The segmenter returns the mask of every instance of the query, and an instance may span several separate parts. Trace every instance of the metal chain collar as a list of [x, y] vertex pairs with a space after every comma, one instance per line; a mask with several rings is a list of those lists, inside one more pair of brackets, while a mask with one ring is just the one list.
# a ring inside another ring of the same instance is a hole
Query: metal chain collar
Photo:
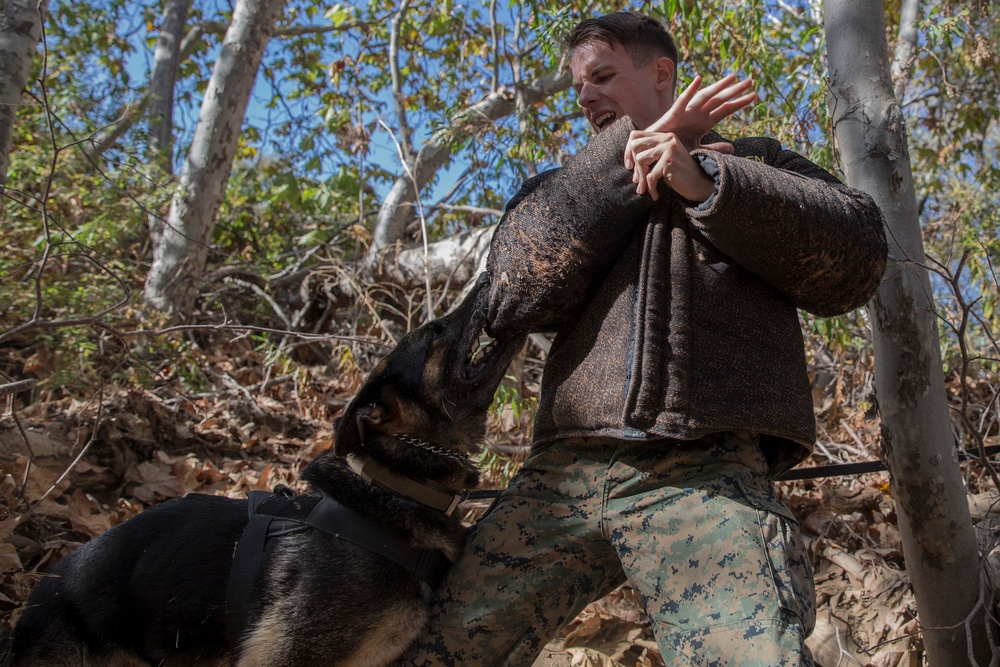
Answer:
[[433, 445], [418, 438], [405, 435], [406, 434], [397, 433], [392, 436], [402, 443], [420, 448], [435, 454], [463, 462], [468, 460], [467, 456], [458, 452]]

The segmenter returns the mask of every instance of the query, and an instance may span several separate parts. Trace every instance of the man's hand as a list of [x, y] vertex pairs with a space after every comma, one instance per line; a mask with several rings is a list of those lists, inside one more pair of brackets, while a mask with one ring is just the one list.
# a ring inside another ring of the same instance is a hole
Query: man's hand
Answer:
[[[641, 194], [647, 190], [654, 201], [658, 200], [657, 184], [662, 180], [673, 190], [686, 199], [695, 202], [705, 202], [715, 191], [715, 183], [699, 166], [689, 151], [673, 133], [660, 133], [657, 137], [644, 139], [637, 142], [636, 165], [633, 172], [633, 182], [637, 184], [636, 193]], [[648, 139], [655, 141], [648, 149], [643, 149], [643, 143]], [[731, 153], [733, 147], [729, 144], [725, 144]]]
[[701, 91], [701, 77], [696, 77], [688, 87], [681, 93], [667, 112], [647, 129], [632, 132], [625, 151], [625, 166], [634, 170], [633, 182], [637, 183], [637, 192], [641, 194], [648, 189], [652, 198], [658, 199], [657, 184], [661, 180], [683, 197], [692, 201], [705, 201], [714, 191], [714, 185], [690, 156], [690, 152], [700, 147], [727, 153], [732, 153], [732, 145], [724, 142], [702, 145], [699, 140], [721, 120], [751, 103], [756, 97], [751, 80], [737, 81], [736, 75], [729, 75]]
[[699, 89], [703, 79], [697, 75], [692, 82], [677, 98], [667, 112], [650, 126], [633, 134], [646, 132], [653, 133], [671, 132], [675, 134], [689, 150], [695, 150], [701, 138], [720, 121], [746, 106], [756, 99], [756, 92], [751, 90], [753, 83], [752, 79], [738, 80], [736, 74], [730, 74], [703, 90]]

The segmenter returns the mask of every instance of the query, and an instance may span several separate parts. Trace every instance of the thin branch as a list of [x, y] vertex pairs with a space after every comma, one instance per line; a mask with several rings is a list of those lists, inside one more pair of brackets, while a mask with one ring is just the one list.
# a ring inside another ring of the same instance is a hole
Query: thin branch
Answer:
[[69, 256], [75, 256], [92, 263], [113, 278], [118, 284], [124, 294], [117, 302], [92, 315], [82, 317], [52, 320], [44, 320], [41, 316], [42, 295], [41, 290], [41, 276], [46, 260], [51, 259], [49, 255], [54, 244], [47, 242], [43, 251], [43, 257], [37, 270], [35, 279], [36, 301], [35, 311], [30, 320], [0, 334], [0, 342], [6, 340], [24, 332], [36, 329], [52, 329], [93, 324], [97, 323], [105, 316], [124, 307], [132, 297], [132, 291], [121, 277], [93, 258], [83, 253], [69, 253], [65, 255], [56, 255], [56, 257]]
[[255, 326], [224, 323], [220, 324], [191, 324], [170, 326], [162, 329], [151, 329], [124, 331], [103, 323], [94, 323], [123, 338], [143, 336], [158, 336], [171, 333], [191, 331], [233, 332], [246, 333], [263, 333], [293, 336], [304, 340], [319, 341], [344, 341], [383, 347], [392, 347], [371, 337], [328, 334], [320, 334]]
[[430, 210], [440, 210], [452, 212], [460, 212], [469, 213], [474, 215], [491, 216], [503, 216], [503, 210], [483, 207], [479, 207], [468, 205], [452, 205], [441, 203], [428, 206]]
[[411, 134], [408, 124], [404, 98], [402, 90], [402, 79], [399, 66], [399, 38], [400, 28], [410, 4], [410, 0], [401, 0], [400, 4], [390, 23], [390, 37], [388, 57], [392, 87], [392, 91], [400, 136], [397, 145], [404, 165], [408, 164], [412, 157]]
[[[379, 17], [374, 22], [362, 21], [346, 21], [340, 25], [306, 26], [291, 26], [275, 29], [272, 34], [273, 37], [295, 37], [311, 35], [322, 35], [332, 33], [346, 32], [356, 29], [365, 29], [377, 23], [381, 23], [384, 17]], [[182, 59], [189, 57], [197, 50], [198, 42], [205, 35], [223, 36], [229, 27], [229, 23], [218, 21], [202, 21], [190, 27], [181, 44]]]
[[91, 435], [78, 454], [62, 473], [42, 495], [30, 505], [26, 511], [20, 517], [22, 521], [27, 516], [33, 512], [62, 482], [79, 463], [89, 450], [92, 445], [96, 440], [101, 422], [103, 417], [103, 393], [105, 384], [103, 381], [97, 393], [96, 397], [98, 401], [98, 410]]
[[8, 409], [28, 454], [19, 494], [23, 500], [29, 477], [35, 454], [31, 445], [30, 439], [20, 419], [15, 406], [14, 394], [35, 387], [38, 381], [34, 378], [18, 381], [11, 381], [7, 374], [0, 370], [0, 378], [9, 381], [0, 386], [0, 396], [9, 395]]
[[496, 16], [497, 0], [490, 0], [490, 27], [492, 51], [493, 60], [492, 65], [492, 75], [490, 89], [491, 92], [496, 92], [499, 86], [499, 64], [500, 60], [499, 43], [499, 31]]
[[[5, 396], [22, 392], [34, 388], [37, 384], [37, 379], [33, 378], [23, 380], [8, 382], [4, 384], [0, 385], [0, 396]], [[0, 371], [0, 375], [7, 378], [7, 376]]]
[[378, 123], [387, 131], [395, 146], [399, 155], [403, 169], [412, 182], [415, 193], [415, 202], [421, 226], [421, 233], [423, 248], [427, 314], [428, 320], [433, 319], [434, 315], [430, 278], [428, 244], [428, 232], [426, 220], [421, 202], [418, 183], [404, 156], [402, 147], [390, 129], [380, 118]]

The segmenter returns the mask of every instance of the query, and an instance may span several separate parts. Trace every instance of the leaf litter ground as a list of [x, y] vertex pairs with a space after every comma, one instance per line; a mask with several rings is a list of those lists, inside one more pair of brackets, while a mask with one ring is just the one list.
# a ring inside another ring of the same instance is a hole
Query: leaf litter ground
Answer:
[[[86, 541], [159, 501], [193, 492], [242, 497], [250, 490], [270, 489], [281, 482], [297, 488], [300, 469], [332, 443], [332, 421], [353, 394], [375, 355], [332, 372], [329, 366], [297, 366], [284, 375], [273, 376], [263, 355], [248, 349], [209, 348], [202, 357], [203, 375], [210, 381], [203, 391], [182, 393], [166, 382], [151, 390], [124, 383], [106, 386], [87, 400], [42, 392], [15, 412], [20, 428], [8, 409], [0, 422], [0, 606], [5, 624], [12, 624], [32, 587], [54, 562]], [[817, 587], [818, 619], [810, 644], [820, 665], [914, 666], [924, 664], [920, 633], [886, 472], [779, 484], [780, 491], [800, 522], [810, 549]], [[561, 631], [535, 663], [537, 667], [663, 666], [639, 597], [626, 585], [591, 605]], [[834, 366], [819, 347], [812, 363], [819, 442], [810, 465], [878, 459], [878, 421], [864, 414], [872, 380], [863, 359]], [[530, 440], [530, 415], [544, 354], [529, 346], [527, 356], [518, 361], [519, 381], [500, 390], [482, 460], [486, 488], [501, 488], [523, 458]], [[964, 466], [969, 487], [981, 504], [973, 513], [989, 514], [992, 485], [977, 463]], [[463, 509], [465, 522], [475, 522], [489, 501], [469, 501]], [[983, 382], [981, 394], [987, 403], [997, 382]]]

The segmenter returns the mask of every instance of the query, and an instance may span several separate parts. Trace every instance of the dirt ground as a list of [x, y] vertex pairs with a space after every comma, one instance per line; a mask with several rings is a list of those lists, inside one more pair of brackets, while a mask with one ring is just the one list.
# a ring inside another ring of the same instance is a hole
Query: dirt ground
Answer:
[[[178, 369], [165, 368], [152, 388], [118, 380], [76, 397], [45, 382], [31, 392], [17, 395], [0, 418], [0, 622], [12, 624], [33, 585], [55, 561], [85, 541], [158, 501], [192, 492], [242, 497], [248, 492], [282, 483], [297, 486], [299, 470], [313, 457], [332, 444], [332, 421], [355, 391], [373, 359], [342, 358], [339, 365], [298, 365], [281, 371], [252, 348], [220, 344], [201, 351], [199, 376], [206, 380], [199, 391], [179, 390]], [[785, 501], [797, 516], [810, 548], [818, 591], [819, 615], [810, 644], [820, 665], [910, 666], [923, 665], [923, 645], [886, 472], [779, 483]], [[867, 360], [836, 361], [815, 350], [811, 356], [819, 439], [814, 457], [805, 466], [879, 459], [879, 422], [870, 410], [871, 377]], [[625, 586], [589, 607], [566, 627], [535, 664], [541, 667], [569, 666], [663, 665], [644, 612], [633, 591]], [[536, 393], [542, 354], [530, 347], [516, 368], [523, 369], [516, 387], [522, 400], [498, 401], [481, 461], [486, 472], [485, 488], [500, 488], [525, 455], [530, 437], [530, 404]], [[976, 518], [989, 516], [992, 486], [982, 466], [973, 462], [962, 469], [981, 506], [970, 508]], [[465, 522], [474, 522], [489, 501], [477, 499], [463, 506]], [[989, 402], [995, 383], [983, 382], [983, 402]], [[987, 438], [996, 445], [996, 428]]]

